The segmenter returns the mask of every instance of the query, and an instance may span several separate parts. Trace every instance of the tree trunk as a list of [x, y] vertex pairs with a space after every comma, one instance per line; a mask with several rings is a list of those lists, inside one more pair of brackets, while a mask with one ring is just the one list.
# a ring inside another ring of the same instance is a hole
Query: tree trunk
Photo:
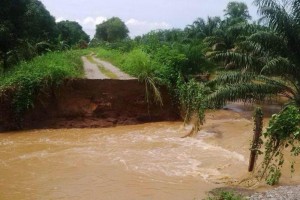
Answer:
[[253, 131], [254, 131], [253, 139], [252, 143], [250, 156], [249, 163], [248, 171], [251, 172], [252, 172], [254, 168], [258, 150], [259, 149], [261, 144], [260, 140], [261, 134], [262, 136], [263, 118], [263, 114], [261, 108], [256, 108], [254, 115], [254, 127]]

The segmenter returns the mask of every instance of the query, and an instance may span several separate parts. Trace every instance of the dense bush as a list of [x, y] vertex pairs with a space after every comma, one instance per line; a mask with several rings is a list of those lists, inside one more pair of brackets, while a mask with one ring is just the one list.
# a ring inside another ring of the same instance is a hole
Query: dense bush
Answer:
[[0, 95], [4, 93], [7, 90], [14, 90], [12, 104], [17, 122], [20, 122], [23, 113], [29, 108], [33, 107], [35, 98], [38, 93], [42, 90], [47, 88], [51, 86], [59, 85], [65, 78], [69, 78], [82, 77], [83, 75], [82, 63], [80, 58], [84, 51], [68, 51], [64, 52], [57, 52], [49, 53], [45, 55], [36, 57], [32, 61], [28, 62], [24, 61], [19, 64], [9, 71], [1, 76], [0, 83]]

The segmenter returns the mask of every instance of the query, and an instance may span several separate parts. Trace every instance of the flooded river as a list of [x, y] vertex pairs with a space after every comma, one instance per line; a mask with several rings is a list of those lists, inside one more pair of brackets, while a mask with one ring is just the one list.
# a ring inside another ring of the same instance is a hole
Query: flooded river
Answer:
[[[242, 117], [236, 112], [228, 110], [215, 111], [208, 114], [206, 123], [200, 132], [195, 137], [187, 138], [180, 138], [188, 132], [190, 127], [184, 128], [181, 122], [167, 122], [99, 129], [44, 130], [35, 130], [0, 134], [0, 199], [16, 200], [51, 199], [83, 200], [92, 199], [148, 199], [180, 200], [185, 199], [202, 199], [208, 191], [214, 188], [229, 185], [247, 177], [247, 172], [250, 141], [252, 137], [252, 121]], [[281, 184], [300, 183], [300, 176], [296, 174], [291, 180], [287, 172]]]

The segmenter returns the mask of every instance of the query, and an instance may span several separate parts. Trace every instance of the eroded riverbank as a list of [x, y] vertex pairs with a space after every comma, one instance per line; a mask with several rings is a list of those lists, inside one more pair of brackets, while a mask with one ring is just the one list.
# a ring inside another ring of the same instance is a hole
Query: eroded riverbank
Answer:
[[173, 121], [180, 119], [178, 108], [172, 100], [166, 88], [161, 88], [161, 93], [164, 104], [155, 103], [152, 98], [148, 99], [145, 84], [136, 80], [112, 80], [110, 79], [102, 80], [76, 79], [74, 80], [67, 80], [58, 87], [53, 87], [37, 95], [34, 102], [34, 107], [25, 112], [20, 120], [21, 124], [16, 124], [14, 109], [11, 104], [12, 100], [12, 95], [10, 93], [0, 96], [0, 130], [13, 130], [20, 127], [24, 129], [49, 128], [87, 128], [110, 127], [121, 125], [127, 125], [159, 121]]

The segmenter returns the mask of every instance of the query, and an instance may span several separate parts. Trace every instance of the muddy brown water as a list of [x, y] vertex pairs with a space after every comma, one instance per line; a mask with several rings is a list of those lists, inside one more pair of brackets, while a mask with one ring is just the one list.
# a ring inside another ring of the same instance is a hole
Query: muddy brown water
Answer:
[[[37, 199], [76, 199], [80, 200], [91, 199], [173, 199], [202, 199], [209, 190], [219, 187], [230, 186], [248, 176], [247, 171], [250, 141], [252, 137], [252, 121], [231, 110], [222, 110], [215, 112], [210, 112], [207, 116], [207, 120], [201, 131], [196, 136], [189, 138], [180, 138], [192, 127], [183, 127], [181, 122], [165, 122], [100, 129], [81, 129], [35, 130], [0, 134], [0, 199], [28, 200]], [[300, 183], [300, 175], [296, 173], [291, 179], [287, 169], [280, 184], [295, 184]], [[255, 190], [263, 190], [268, 188], [262, 184]], [[300, 169], [298, 164], [295, 169]]]

